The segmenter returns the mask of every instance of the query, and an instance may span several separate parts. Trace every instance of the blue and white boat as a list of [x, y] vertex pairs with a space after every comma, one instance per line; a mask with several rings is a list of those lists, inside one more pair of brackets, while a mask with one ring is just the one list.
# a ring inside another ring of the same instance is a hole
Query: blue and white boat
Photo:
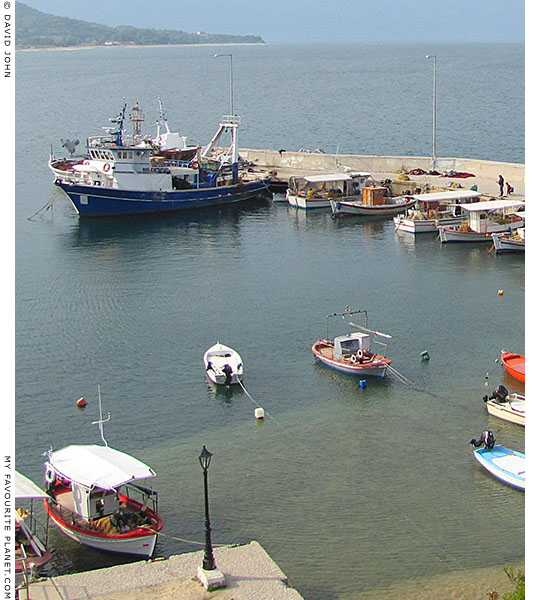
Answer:
[[[523, 453], [494, 444], [495, 440], [491, 432], [484, 432], [482, 440], [471, 440], [471, 443], [477, 447], [474, 451], [474, 456], [479, 463], [494, 476], [505, 483], [521, 490], [525, 490], [525, 456]], [[482, 443], [485, 447], [479, 447]]]
[[[49, 165], [55, 176], [55, 185], [64, 191], [81, 217], [92, 217], [166, 212], [223, 205], [251, 199], [266, 192], [270, 183], [269, 179], [249, 176], [239, 173], [238, 130], [240, 119], [237, 115], [224, 116], [215, 135], [206, 147], [186, 146], [186, 139], [166, 130], [154, 138], [141, 135], [141, 124], [145, 117], [137, 103], [129, 116], [133, 124], [133, 134], [127, 134], [125, 127], [127, 105], [125, 101], [122, 110], [116, 118], [110, 120], [113, 126], [104, 128], [106, 134], [87, 138], [87, 154], [65, 158], [50, 158]], [[231, 135], [229, 148], [216, 147], [223, 134]], [[78, 142], [67, 142], [62, 145], [73, 152]], [[161, 124], [167, 125], [161, 111]]]

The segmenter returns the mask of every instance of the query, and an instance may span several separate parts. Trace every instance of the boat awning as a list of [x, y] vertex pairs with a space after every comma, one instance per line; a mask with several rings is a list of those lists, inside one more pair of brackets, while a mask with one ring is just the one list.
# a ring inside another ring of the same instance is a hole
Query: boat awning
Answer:
[[430, 193], [418, 194], [412, 196], [416, 201], [431, 202], [439, 202], [443, 201], [450, 202], [460, 200], [479, 198], [482, 194], [480, 192], [469, 190], [454, 190], [456, 191], [434, 192]]
[[72, 445], [49, 454], [49, 464], [57, 474], [69, 480], [77, 483], [87, 488], [98, 487], [104, 489], [114, 489], [131, 481], [153, 477], [157, 474], [149, 467], [137, 459], [131, 456], [107, 446], [89, 445]]
[[31, 499], [48, 498], [47, 494], [32, 481], [28, 478], [17, 471], [15, 471], [15, 495], [16, 499]]
[[332, 182], [341, 181], [347, 181], [352, 180], [358, 177], [368, 177], [372, 174], [361, 172], [350, 172], [348, 173], [331, 173], [323, 174], [319, 175], [307, 176], [300, 178], [312, 183]]
[[507, 209], [513, 209], [517, 211], [518, 208], [525, 206], [525, 203], [521, 201], [507, 200], [490, 200], [492, 201], [487, 201], [461, 205], [461, 208], [470, 212], [492, 212], [496, 210]]

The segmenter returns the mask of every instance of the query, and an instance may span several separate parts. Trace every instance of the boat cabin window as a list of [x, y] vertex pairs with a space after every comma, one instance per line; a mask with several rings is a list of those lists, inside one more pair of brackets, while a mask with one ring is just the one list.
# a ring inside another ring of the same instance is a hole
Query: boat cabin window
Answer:
[[117, 510], [118, 510], [119, 504], [118, 496], [116, 492], [112, 490], [104, 490], [97, 488], [91, 491], [89, 505], [90, 513], [89, 518], [100, 518], [100, 517], [112, 514]]

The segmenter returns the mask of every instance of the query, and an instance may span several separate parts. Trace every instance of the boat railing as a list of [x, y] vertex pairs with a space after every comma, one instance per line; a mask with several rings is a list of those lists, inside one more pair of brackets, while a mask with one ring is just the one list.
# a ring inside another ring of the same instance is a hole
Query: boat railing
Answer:
[[91, 522], [85, 519], [76, 513], [58, 503], [54, 498], [50, 498], [49, 505], [51, 512], [58, 516], [61, 520], [65, 522], [83, 529], [97, 531], [98, 527]]
[[373, 343], [376, 344], [378, 344], [384, 347], [383, 353], [381, 355], [384, 357], [386, 357], [387, 349], [387, 344], [379, 340], [375, 339], [373, 339]]
[[69, 173], [64, 173], [57, 178], [62, 182], [67, 183], [73, 185], [90, 185], [98, 187], [103, 187], [110, 188], [114, 187], [112, 181], [108, 179], [104, 179], [96, 177], [89, 173]]
[[35, 515], [31, 512], [25, 512], [21, 519], [24, 524], [24, 527], [30, 531], [33, 535], [39, 539], [45, 539], [45, 547], [48, 542], [48, 527], [41, 522], [40, 520], [36, 519]]
[[222, 124], [227, 125], [239, 125], [241, 121], [241, 119], [239, 115], [223, 115], [221, 121]]
[[141, 510], [145, 510], [150, 502], [151, 506], [151, 510], [158, 515], [158, 496], [157, 492], [149, 488], [147, 488], [138, 484], [128, 483], [125, 487], [127, 497], [141, 504]]

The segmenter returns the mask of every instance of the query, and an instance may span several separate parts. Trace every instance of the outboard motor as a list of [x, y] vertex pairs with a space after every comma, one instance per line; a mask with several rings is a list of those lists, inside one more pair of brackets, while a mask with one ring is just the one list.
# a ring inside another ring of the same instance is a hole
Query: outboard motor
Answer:
[[491, 431], [484, 431], [481, 436], [478, 440], [473, 438], [469, 443], [476, 448], [483, 446], [488, 450], [494, 449], [495, 441], [495, 437]]
[[490, 396], [484, 396], [484, 401], [486, 402], [493, 399], [494, 400], [501, 403], [507, 401], [508, 395], [509, 393], [506, 387], [502, 385], [500, 385], [495, 388]]
[[232, 369], [229, 364], [225, 364], [222, 369], [225, 374], [225, 385], [230, 385], [232, 379], [231, 374], [232, 376]]

